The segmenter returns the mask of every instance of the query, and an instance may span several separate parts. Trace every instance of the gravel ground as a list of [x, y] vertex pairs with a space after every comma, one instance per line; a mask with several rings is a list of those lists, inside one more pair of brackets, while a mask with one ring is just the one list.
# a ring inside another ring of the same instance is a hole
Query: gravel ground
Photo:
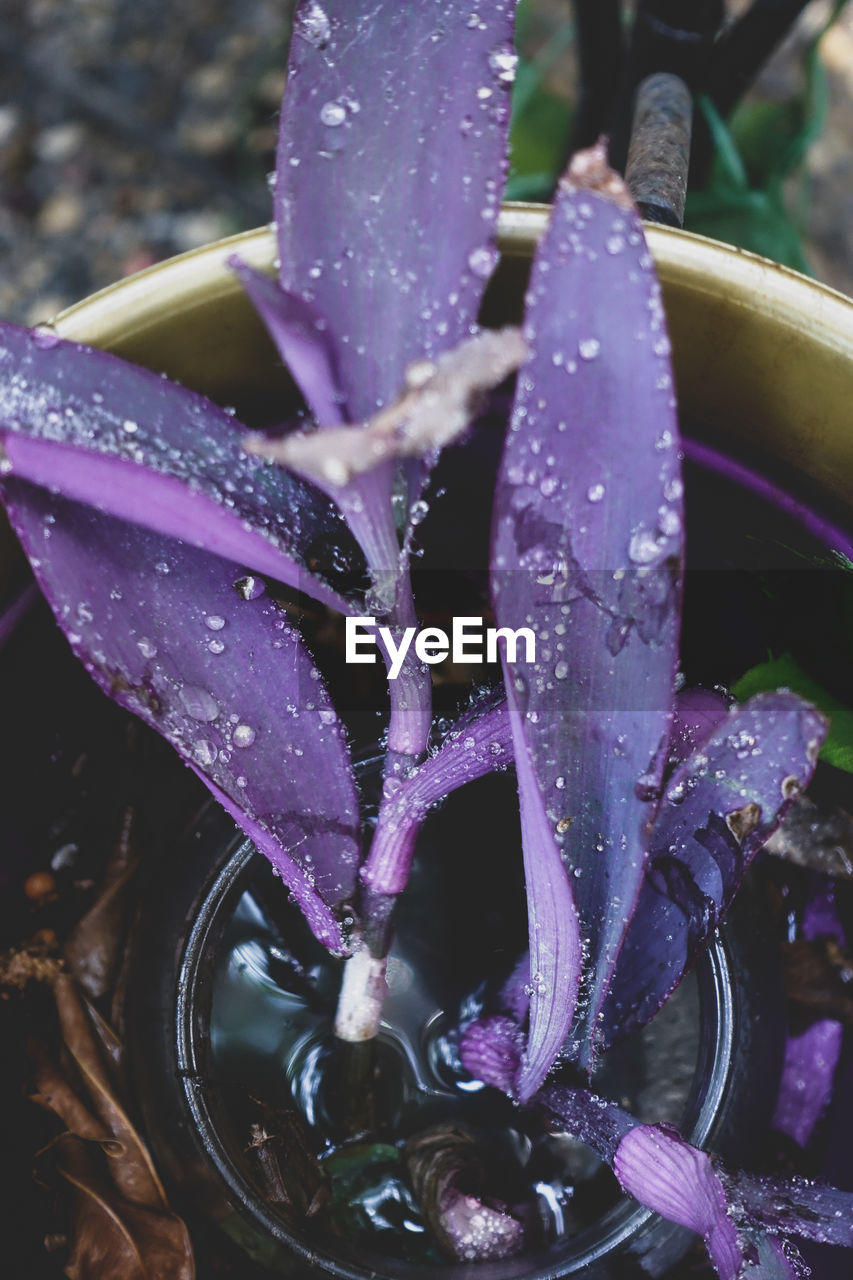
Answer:
[[[292, 0], [179, 0], [4, 0], [0, 14], [0, 316], [32, 324], [114, 280], [152, 262], [265, 221], [270, 211], [264, 176], [272, 166], [277, 106], [280, 99]], [[823, 44], [831, 81], [830, 124], [808, 159], [813, 181], [810, 250], [819, 276], [853, 294], [853, 243], [849, 232], [853, 173], [853, 10]], [[764, 76], [763, 91], [771, 97], [790, 89], [793, 61], [785, 50]], [[564, 15], [567, 0], [538, 0], [545, 26]], [[573, 73], [570, 54], [562, 73], [569, 84]]]
[[277, 110], [283, 88], [291, 0], [182, 0], [179, 5], [149, 0], [4, 0], [0, 22], [0, 316], [33, 324], [105, 284], [163, 258], [265, 221], [270, 214], [264, 176], [273, 164]]

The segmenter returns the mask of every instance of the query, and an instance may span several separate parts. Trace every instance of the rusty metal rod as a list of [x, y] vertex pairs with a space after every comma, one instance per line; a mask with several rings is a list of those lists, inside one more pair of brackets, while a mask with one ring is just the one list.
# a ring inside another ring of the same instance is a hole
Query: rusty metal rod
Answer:
[[694, 95], [704, 92], [713, 43], [724, 17], [724, 0], [636, 0], [636, 4], [627, 65], [619, 107], [611, 133], [610, 160], [612, 166], [624, 173], [636, 89], [646, 77], [663, 71], [679, 76]]
[[638, 86], [625, 175], [627, 185], [643, 217], [652, 221], [678, 227], [683, 225], [690, 154], [693, 103], [691, 94], [683, 80], [672, 74], [664, 72], [649, 76]]

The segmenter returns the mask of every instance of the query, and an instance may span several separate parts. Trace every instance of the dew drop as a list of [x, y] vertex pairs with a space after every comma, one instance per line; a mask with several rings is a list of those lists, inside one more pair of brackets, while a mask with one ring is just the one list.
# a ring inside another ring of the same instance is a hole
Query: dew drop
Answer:
[[681, 528], [681, 517], [676, 509], [669, 507], [661, 507], [659, 511], [659, 517], [658, 526], [662, 534], [668, 537], [673, 537], [679, 535]]
[[607, 253], [612, 256], [618, 255], [625, 249], [626, 245], [624, 237], [620, 235], [615, 234], [608, 237], [605, 243], [605, 248]]
[[481, 279], [489, 278], [494, 268], [497, 258], [496, 250], [483, 246], [473, 250], [468, 257], [468, 266], [475, 276]]
[[555, 679], [562, 680], [566, 679], [569, 673], [569, 668], [567, 662], [561, 661], [555, 665], [554, 671]]
[[225, 645], [222, 640], [216, 638], [209, 640], [207, 647], [209, 652], [215, 655], [221, 654], [225, 649]]
[[490, 51], [488, 58], [488, 64], [500, 83], [506, 85], [511, 85], [515, 78], [518, 58], [510, 44], [502, 43]]
[[137, 647], [143, 656], [147, 659], [152, 659], [157, 655], [158, 649], [154, 641], [147, 637], [141, 637], [137, 642]]
[[254, 743], [256, 736], [256, 732], [251, 726], [244, 724], [238, 724], [234, 730], [232, 738], [234, 747], [239, 748], [245, 748], [249, 747]]
[[193, 719], [203, 722], [210, 722], [216, 719], [220, 713], [219, 705], [210, 693], [205, 689], [199, 686], [186, 685], [181, 688], [179, 692], [180, 699], [186, 711]]
[[216, 762], [217, 756], [217, 748], [213, 743], [205, 739], [199, 739], [193, 745], [193, 757], [196, 762], [205, 768], [211, 766]]
[[246, 575], [236, 580], [233, 585], [238, 595], [244, 600], [252, 600], [257, 598], [264, 594], [265, 590], [265, 585], [262, 580], [253, 575]]
[[590, 503], [597, 503], [602, 501], [605, 495], [605, 486], [601, 483], [595, 483], [588, 488], [586, 497]]
[[225, 625], [225, 619], [219, 615], [208, 615], [205, 619], [205, 623], [208, 628], [213, 631], [220, 631]]
[[307, 4], [302, 5], [297, 16], [294, 21], [294, 31], [303, 39], [317, 49], [323, 49], [327, 44], [331, 35], [331, 24], [325, 11], [316, 0], [310, 0]]
[[32, 331], [32, 336], [34, 344], [41, 349], [45, 350], [56, 347], [61, 341], [55, 330], [49, 324], [42, 324], [35, 327]]
[[340, 102], [330, 101], [324, 104], [320, 111], [320, 117], [321, 123], [330, 128], [338, 127], [345, 122], [347, 114], [345, 107]]
[[600, 343], [598, 339], [592, 337], [581, 339], [578, 344], [578, 351], [581, 358], [587, 361], [591, 361], [597, 358], [600, 352]]
[[629, 547], [629, 557], [634, 563], [644, 565], [649, 564], [658, 558], [660, 551], [660, 546], [654, 534], [646, 528], [641, 527], [635, 531], [630, 540]]

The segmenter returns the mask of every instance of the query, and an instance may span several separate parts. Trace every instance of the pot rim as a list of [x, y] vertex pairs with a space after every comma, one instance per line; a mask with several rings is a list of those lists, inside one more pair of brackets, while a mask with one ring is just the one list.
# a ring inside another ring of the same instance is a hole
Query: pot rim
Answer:
[[[643, 229], [663, 282], [684, 276], [703, 281], [707, 292], [737, 292], [737, 303], [757, 312], [785, 315], [806, 305], [820, 338], [847, 356], [853, 355], [853, 300], [832, 287], [756, 253], [693, 232], [646, 222]], [[171, 291], [191, 295], [203, 288], [208, 297], [227, 296], [240, 290], [227, 260], [236, 253], [249, 265], [271, 273], [276, 252], [274, 229], [271, 224], [238, 233], [173, 256], [108, 285], [56, 314], [50, 323], [62, 337], [109, 348], [117, 313], [132, 307], [135, 333], [149, 327], [152, 313], [161, 313], [161, 302], [152, 303], [151, 283], [168, 275]], [[504, 202], [497, 223], [497, 245], [503, 257], [527, 258], [547, 226], [551, 206], [542, 203]]]
[[[209, 1045], [204, 1029], [212, 996], [212, 964], [217, 942], [243, 888], [251, 862], [259, 857], [250, 840], [243, 838], [208, 887], [189, 933], [179, 966], [174, 1012], [177, 1068], [186, 1105], [194, 1123], [196, 1138], [223, 1185], [229, 1201], [255, 1226], [313, 1266], [342, 1280], [376, 1280], [375, 1258], [361, 1266], [318, 1252], [318, 1246], [299, 1238], [263, 1201], [236, 1164], [220, 1134], [204, 1088], [198, 1083], [206, 1077]], [[700, 997], [700, 1044], [693, 1084], [703, 1072], [708, 1081], [687, 1139], [696, 1146], [704, 1146], [713, 1136], [724, 1111], [732, 1085], [737, 1013], [734, 962], [724, 928], [696, 966]], [[558, 1280], [605, 1261], [658, 1217], [625, 1197], [605, 1214], [602, 1224], [583, 1230], [580, 1251], [551, 1262], [528, 1258], [525, 1271], [516, 1270], [525, 1258], [476, 1264], [477, 1280]], [[398, 1280], [423, 1280], [425, 1266], [388, 1259]], [[428, 1267], [428, 1274], [460, 1280], [470, 1274], [465, 1264], [448, 1263], [442, 1268]], [[593, 1237], [585, 1246], [584, 1236]]]
[[[707, 428], [714, 443], [738, 457], [751, 447], [818, 487], [822, 495], [849, 510], [853, 459], [853, 434], [849, 430], [849, 407], [853, 393], [853, 301], [827, 286], [755, 254], [690, 232], [646, 223], [645, 231], [661, 282], [669, 324], [678, 401], [682, 412]], [[276, 254], [274, 231], [268, 226], [250, 230], [166, 260], [111, 285], [58, 314], [52, 324], [61, 337], [107, 349], [145, 365], [148, 355], [162, 369], [172, 347], [182, 349], [181, 377], [191, 385], [229, 402], [236, 371], [245, 357], [268, 340], [227, 260], [236, 253], [253, 268], [272, 273]], [[509, 203], [503, 205], [496, 229], [502, 270], [517, 275], [517, 285], [550, 213], [547, 205]], [[214, 386], [209, 385], [210, 366], [187, 361], [185, 332], [200, 319], [208, 335], [215, 333]], [[241, 334], [240, 325], [251, 317], [250, 334]], [[169, 342], [161, 342], [164, 322], [169, 329]]]

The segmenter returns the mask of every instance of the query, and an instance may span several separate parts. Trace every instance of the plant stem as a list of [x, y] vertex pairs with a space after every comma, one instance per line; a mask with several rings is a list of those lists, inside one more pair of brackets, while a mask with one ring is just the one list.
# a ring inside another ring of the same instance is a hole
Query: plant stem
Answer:
[[374, 1038], [378, 1031], [385, 997], [388, 989], [385, 976], [387, 956], [377, 958], [372, 955], [365, 943], [346, 961], [335, 1022], [335, 1034], [339, 1039], [352, 1043], [360, 1043]]

